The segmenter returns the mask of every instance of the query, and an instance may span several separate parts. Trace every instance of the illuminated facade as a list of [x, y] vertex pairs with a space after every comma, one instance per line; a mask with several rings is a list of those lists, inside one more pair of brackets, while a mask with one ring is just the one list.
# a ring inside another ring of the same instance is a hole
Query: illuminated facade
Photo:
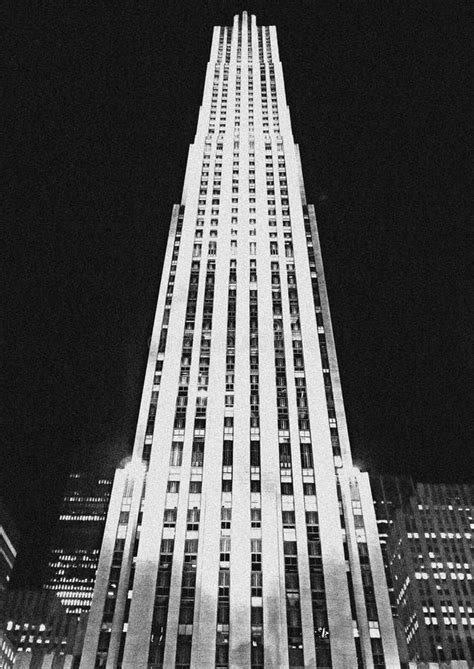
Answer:
[[474, 531], [474, 487], [465, 485], [432, 485], [419, 483], [416, 487], [416, 494], [407, 500], [403, 508], [396, 511], [389, 533], [387, 548], [393, 579], [396, 602], [408, 645], [410, 660], [437, 663], [451, 662], [450, 667], [474, 667], [474, 604], [472, 574], [474, 556], [472, 540]]
[[398, 656], [368, 476], [355, 470], [352, 465], [314, 210], [306, 201], [298, 150], [294, 142], [274, 27], [260, 27], [245, 12], [228, 27], [215, 28], [195, 140], [190, 148], [181, 204], [174, 206], [146, 373], [132, 461], [116, 473], [80, 668], [262, 667], [399, 667]]
[[54, 593], [46, 591], [17, 590], [8, 592], [0, 617], [0, 623], [3, 634], [15, 651], [14, 667], [33, 668], [54, 667], [58, 669], [70, 669], [74, 660], [77, 662], [80, 655], [84, 633], [84, 622], [67, 615], [66, 611]]
[[55, 592], [70, 615], [78, 615], [89, 610], [92, 598], [98, 561], [112, 485], [112, 481], [110, 477], [85, 473], [73, 473], [69, 477], [60, 513], [59, 520], [54, 531], [45, 587]]
[[0, 669], [12, 669], [14, 664], [15, 656], [15, 647], [12, 641], [8, 636], [6, 631], [0, 628]]

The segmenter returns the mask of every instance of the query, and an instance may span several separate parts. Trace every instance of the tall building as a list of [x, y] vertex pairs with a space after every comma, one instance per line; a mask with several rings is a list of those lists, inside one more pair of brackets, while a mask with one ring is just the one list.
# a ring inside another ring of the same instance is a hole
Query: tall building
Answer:
[[368, 476], [353, 469], [314, 210], [306, 201], [298, 149], [294, 142], [274, 27], [257, 27], [256, 18], [245, 13], [234, 18], [233, 27], [215, 27], [195, 141], [190, 147], [181, 204], [174, 206], [131, 463], [116, 473], [80, 668], [239, 667], [399, 667], [399, 662]]
[[66, 609], [68, 614], [77, 616], [89, 610], [92, 598], [98, 561], [112, 485], [112, 476], [82, 472], [75, 472], [69, 476], [61, 508], [59, 519], [53, 534], [52, 545], [45, 584], [45, 588], [55, 592]]
[[474, 555], [472, 539], [474, 528], [474, 487], [466, 485], [434, 485], [417, 483], [416, 494], [406, 500], [405, 505], [394, 513], [387, 544], [387, 552], [393, 577], [394, 591], [400, 619], [406, 636], [410, 661], [437, 663], [429, 666], [443, 666], [449, 661], [451, 667], [474, 667], [474, 625], [472, 572], [474, 563]]
[[374, 475], [370, 479], [379, 537], [391, 606], [401, 666], [404, 669], [409, 666], [409, 656], [405, 633], [399, 616], [395, 593], [388, 549], [388, 541], [397, 510], [403, 508], [410, 496], [415, 494], [416, 489], [412, 478]]

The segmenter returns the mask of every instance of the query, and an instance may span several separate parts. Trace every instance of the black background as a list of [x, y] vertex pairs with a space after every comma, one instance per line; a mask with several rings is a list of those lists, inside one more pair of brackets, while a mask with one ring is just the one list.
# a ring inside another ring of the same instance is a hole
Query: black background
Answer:
[[472, 324], [470, 254], [472, 250], [472, 156], [468, 148], [472, 133], [470, 52], [472, 3], [415, 1], [279, 2], [103, 2], [10, 3], [6, 43], [6, 216], [8, 231], [4, 268], [6, 353], [6, 405], [0, 473], [0, 493], [25, 536], [14, 579], [15, 586], [39, 583], [52, 527], [69, 470], [113, 466], [131, 449], [172, 204], [180, 200], [188, 147], [193, 140], [214, 24], [231, 25], [233, 14], [246, 9], [257, 14], [259, 24], [276, 24], [295, 138], [300, 145], [308, 200], [316, 206], [353, 452], [356, 463], [372, 472], [411, 475], [417, 480], [454, 482], [472, 480]]

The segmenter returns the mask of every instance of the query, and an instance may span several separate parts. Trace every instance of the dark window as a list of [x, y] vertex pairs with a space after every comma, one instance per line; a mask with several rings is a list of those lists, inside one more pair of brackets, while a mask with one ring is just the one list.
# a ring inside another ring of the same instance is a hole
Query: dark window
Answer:
[[313, 462], [311, 444], [301, 444], [301, 462], [302, 468], [313, 468]]
[[303, 486], [304, 495], [314, 495], [316, 494], [315, 487], [315, 483], [305, 482], [304, 481]]
[[292, 482], [282, 482], [281, 485], [281, 494], [284, 495], [293, 495], [293, 486]]
[[202, 487], [202, 482], [200, 481], [191, 481], [190, 484], [189, 492], [192, 493], [201, 493]]
[[222, 482], [222, 492], [232, 492], [232, 479], [223, 479]]
[[183, 669], [190, 666], [191, 652], [191, 647], [192, 637], [185, 635], [178, 635], [177, 641], [176, 662], [176, 668]]
[[250, 488], [251, 492], [256, 493], [260, 492], [261, 490], [261, 483], [259, 479], [255, 480], [252, 479], [250, 483]]
[[233, 458], [233, 442], [229, 440], [225, 440], [223, 444], [223, 466], [232, 466]]

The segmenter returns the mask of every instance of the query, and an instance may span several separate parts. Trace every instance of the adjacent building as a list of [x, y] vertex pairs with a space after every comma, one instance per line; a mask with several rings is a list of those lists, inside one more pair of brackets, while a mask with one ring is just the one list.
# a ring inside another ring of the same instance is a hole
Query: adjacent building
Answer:
[[415, 484], [411, 478], [384, 475], [378, 476], [373, 475], [370, 479], [379, 536], [392, 612], [400, 659], [402, 669], [408, 668], [409, 656], [405, 633], [399, 616], [388, 551], [388, 540], [397, 510], [403, 508], [407, 501], [416, 491]]
[[395, 601], [406, 638], [410, 660], [414, 662], [450, 663], [451, 667], [474, 667], [474, 596], [472, 576], [474, 561], [473, 541], [474, 525], [474, 487], [466, 485], [436, 485], [417, 483], [415, 494], [405, 500], [403, 506], [394, 512], [387, 542], [387, 554], [393, 580]]
[[47, 666], [55, 669], [69, 669], [78, 665], [84, 635], [85, 619], [80, 620], [74, 617], [68, 616], [65, 608], [53, 592], [30, 590], [14, 590], [7, 593], [4, 606], [0, 616], [0, 627], [3, 637], [15, 651], [14, 667], [42, 669]]
[[6, 592], [16, 557], [19, 543], [19, 534], [14, 522], [0, 499], [0, 609]]
[[15, 659], [16, 652], [14, 643], [12, 641], [5, 630], [0, 628], [0, 669], [12, 669]]
[[112, 485], [112, 477], [102, 474], [83, 472], [75, 472], [69, 476], [57, 525], [53, 534], [52, 545], [45, 583], [45, 588], [54, 592], [62, 603], [69, 615], [79, 616], [90, 608], [100, 550]]
[[80, 668], [242, 667], [395, 668], [400, 666], [369, 481], [352, 463], [314, 208], [306, 200], [298, 148], [294, 142], [275, 27], [260, 27], [245, 11], [228, 27], [215, 27], [195, 140], [190, 148], [181, 203], [174, 206], [131, 463], [116, 472]]

